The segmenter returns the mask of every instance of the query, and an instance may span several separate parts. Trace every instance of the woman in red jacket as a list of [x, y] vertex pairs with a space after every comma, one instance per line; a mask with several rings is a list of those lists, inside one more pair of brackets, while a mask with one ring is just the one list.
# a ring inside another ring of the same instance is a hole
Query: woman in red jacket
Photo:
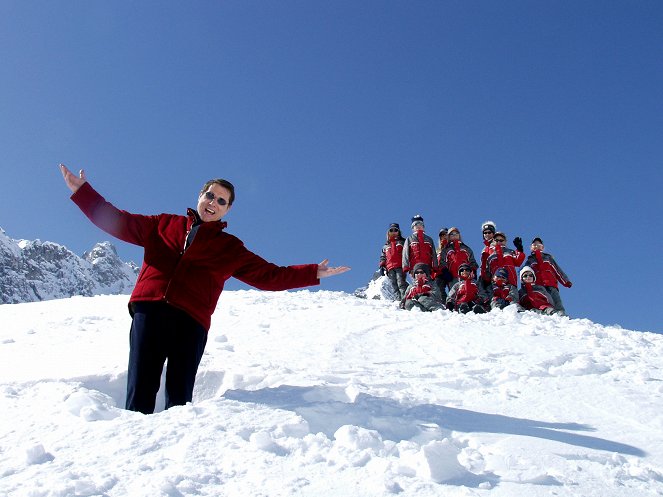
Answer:
[[166, 408], [191, 402], [196, 373], [206, 342], [212, 315], [226, 280], [233, 277], [263, 290], [283, 290], [319, 284], [320, 278], [340, 274], [351, 269], [347, 267], [330, 268], [326, 259], [321, 264], [281, 267], [270, 263], [248, 250], [239, 239], [225, 232], [226, 223], [221, 221], [231, 208], [235, 198], [234, 187], [229, 181], [218, 179], [208, 181], [200, 191], [196, 210], [189, 209], [186, 216], [169, 214], [149, 215], [132, 214], [118, 209], [108, 202], [89, 185], [82, 169], [77, 177], [63, 165], [59, 165], [65, 182], [72, 192], [71, 198], [95, 225], [118, 239], [144, 247], [144, 261], [129, 302], [129, 309], [133, 318], [130, 336], [130, 352], [127, 382], [126, 409], [148, 414], [153, 412], [164, 362], [168, 360], [166, 375]]
[[389, 228], [386, 235], [386, 242], [382, 248], [379, 265], [381, 272], [387, 275], [392, 285], [394, 294], [398, 296], [396, 300], [402, 300], [405, 296], [405, 292], [408, 287], [402, 266], [402, 257], [405, 240], [401, 233], [400, 228], [398, 223], [392, 223]]

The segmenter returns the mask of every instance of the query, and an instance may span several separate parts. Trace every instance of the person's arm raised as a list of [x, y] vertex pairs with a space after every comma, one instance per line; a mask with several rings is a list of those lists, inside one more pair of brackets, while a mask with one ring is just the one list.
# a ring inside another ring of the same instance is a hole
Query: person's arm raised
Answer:
[[68, 188], [74, 193], [87, 181], [85, 173], [83, 169], [79, 170], [79, 175], [78, 177], [67, 168], [64, 164], [60, 164], [59, 167], [63, 176], [65, 182]]

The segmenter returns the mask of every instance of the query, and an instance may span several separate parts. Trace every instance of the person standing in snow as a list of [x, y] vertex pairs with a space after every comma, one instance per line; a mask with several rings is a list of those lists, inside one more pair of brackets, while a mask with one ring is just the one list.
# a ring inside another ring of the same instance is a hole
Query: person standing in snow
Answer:
[[530, 310], [542, 314], [550, 315], [556, 313], [552, 299], [550, 295], [543, 286], [535, 284], [536, 280], [535, 274], [531, 267], [525, 266], [520, 270], [521, 287], [519, 291], [519, 304], [526, 310]]
[[398, 223], [392, 223], [387, 231], [386, 242], [382, 249], [379, 265], [381, 273], [387, 275], [393, 287], [394, 293], [399, 296], [397, 300], [403, 300], [407, 286], [402, 266], [402, 257], [404, 244], [405, 240], [402, 236]]
[[186, 216], [170, 214], [140, 215], [120, 210], [108, 202], [88, 183], [83, 169], [77, 176], [61, 163], [60, 169], [66, 184], [72, 193], [71, 199], [93, 223], [112, 236], [144, 248], [144, 261], [129, 301], [129, 310], [132, 317], [127, 385], [126, 409], [147, 414], [153, 413], [164, 362], [168, 361], [166, 376], [166, 409], [191, 402], [197, 369], [203, 354], [212, 317], [226, 280], [232, 277], [263, 290], [283, 290], [320, 284], [321, 278], [337, 275], [348, 271], [350, 267], [329, 267], [327, 259], [320, 263], [283, 267], [270, 263], [248, 250], [238, 238], [225, 232], [226, 223], [221, 221], [233, 205], [235, 198], [234, 186], [226, 180], [214, 179], [205, 183], [198, 196], [196, 209], [188, 209]]
[[440, 310], [445, 308], [440, 292], [436, 284], [431, 280], [428, 266], [423, 263], [417, 263], [413, 269], [413, 281], [408, 287], [406, 291], [405, 296], [401, 303], [402, 308], [408, 310], [415, 308], [425, 312], [431, 312], [436, 310]]
[[558, 282], [567, 288], [571, 288], [572, 283], [564, 272], [557, 263], [552, 255], [544, 252], [545, 248], [541, 238], [537, 237], [532, 240], [531, 249], [531, 254], [527, 259], [525, 264], [533, 269], [536, 277], [536, 281], [541, 285], [545, 287], [553, 300], [555, 309], [560, 315], [567, 315], [561, 299], [558, 287]]
[[450, 285], [453, 286], [459, 279], [459, 269], [462, 264], [467, 263], [473, 272], [478, 268], [472, 249], [462, 241], [459, 229], [455, 227], [451, 227], [448, 232], [449, 241], [445, 248], [441, 251], [439, 264], [441, 268], [447, 269], [452, 279]]
[[514, 238], [515, 251], [506, 247], [506, 235], [502, 232], [495, 232], [486, 261], [487, 273], [492, 280], [492, 275], [496, 272], [498, 268], [505, 268], [508, 272], [510, 284], [516, 286], [518, 281], [516, 268], [520, 266], [526, 258], [523, 252], [522, 239], [519, 237]]
[[496, 226], [493, 221], [487, 220], [482, 225], [482, 233], [484, 246], [481, 253], [480, 260], [481, 262], [479, 283], [483, 290], [490, 296], [492, 289], [491, 275], [489, 273], [487, 266], [487, 259], [490, 252], [493, 239], [496, 232]]
[[424, 219], [419, 215], [415, 215], [412, 219], [411, 228], [414, 233], [407, 237], [404, 245], [402, 266], [404, 272], [411, 272], [416, 264], [421, 263], [426, 264], [429, 268], [433, 277], [437, 269], [437, 260], [435, 252], [435, 245], [433, 239], [425, 233]]
[[435, 282], [440, 290], [443, 301], [446, 301], [447, 294], [446, 290], [453, 278], [447, 268], [443, 267], [442, 262], [440, 259], [441, 253], [448, 244], [448, 228], [444, 227], [440, 229], [438, 234], [439, 238], [439, 244], [437, 250], [438, 271], [435, 278]]

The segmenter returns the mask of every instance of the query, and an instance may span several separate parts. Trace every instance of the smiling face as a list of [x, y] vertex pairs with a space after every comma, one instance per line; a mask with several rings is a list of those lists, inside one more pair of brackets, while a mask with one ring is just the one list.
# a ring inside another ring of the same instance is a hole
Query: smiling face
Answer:
[[[217, 221], [227, 214], [231, 207], [229, 202], [231, 195], [230, 190], [218, 184], [212, 183], [207, 189], [198, 199], [197, 211], [202, 221], [205, 222]], [[219, 203], [219, 199], [226, 202], [223, 206]], [[214, 198], [207, 198], [209, 192]]]

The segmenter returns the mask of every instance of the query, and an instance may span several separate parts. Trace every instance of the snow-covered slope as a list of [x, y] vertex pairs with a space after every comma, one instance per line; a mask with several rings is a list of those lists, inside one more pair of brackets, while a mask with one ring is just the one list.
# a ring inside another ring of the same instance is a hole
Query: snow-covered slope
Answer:
[[123, 410], [129, 324], [126, 296], [79, 297], [36, 303], [0, 305], [0, 496], [340, 496], [565, 496], [627, 497], [663, 495], [663, 336], [597, 325], [589, 321], [514, 312], [510, 309], [483, 315], [407, 312], [384, 300], [361, 299], [342, 293], [236, 291], [222, 294], [199, 372], [193, 404], [147, 416]]
[[109, 242], [102, 242], [95, 245], [92, 250], [79, 257], [63, 246], [52, 242], [13, 240], [0, 227], [0, 303], [19, 303], [68, 297], [77, 295], [88, 296], [103, 294], [130, 293], [139, 271], [135, 264], [121, 261], [114, 246]]

